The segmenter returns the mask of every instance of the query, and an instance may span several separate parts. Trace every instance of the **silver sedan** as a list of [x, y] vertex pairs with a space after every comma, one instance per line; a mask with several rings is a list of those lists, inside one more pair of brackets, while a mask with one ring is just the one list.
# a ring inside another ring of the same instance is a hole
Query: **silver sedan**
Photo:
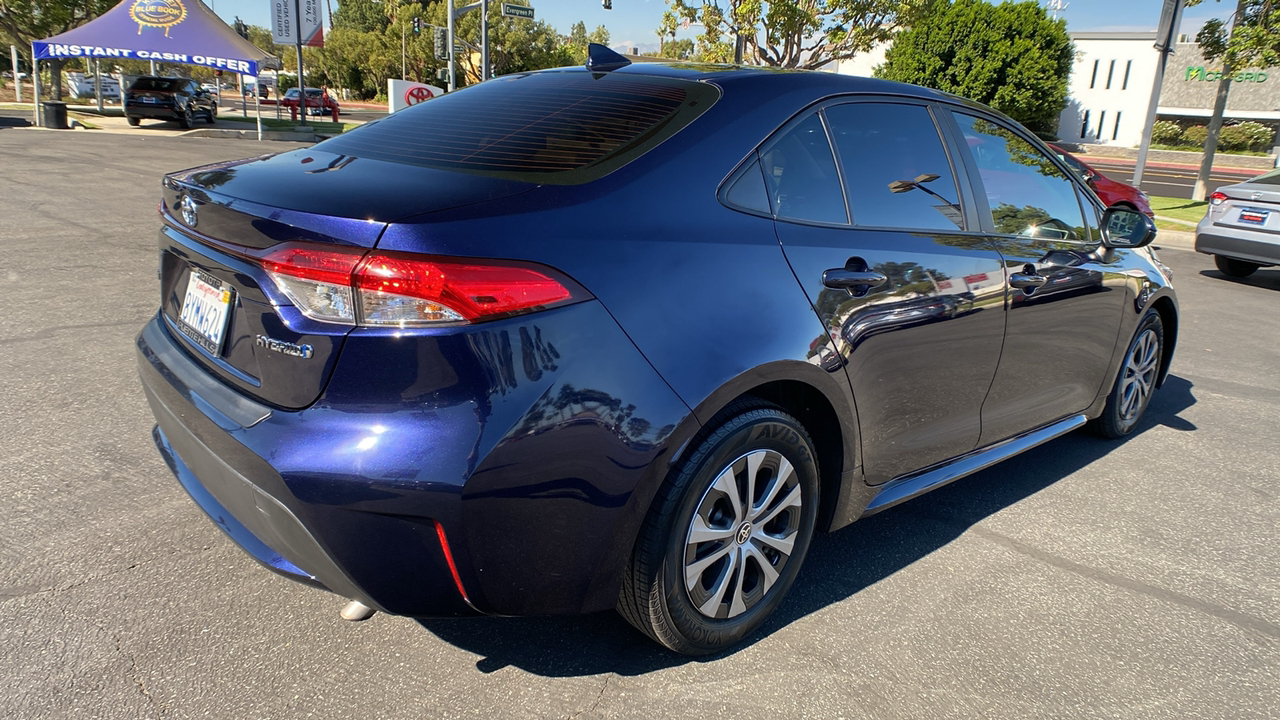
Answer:
[[1225, 274], [1234, 277], [1247, 277], [1260, 267], [1280, 264], [1280, 170], [1275, 170], [1241, 183], [1221, 187], [1209, 197], [1210, 204], [1205, 217], [1196, 228], [1195, 249], [1199, 252], [1214, 255], [1217, 268]]

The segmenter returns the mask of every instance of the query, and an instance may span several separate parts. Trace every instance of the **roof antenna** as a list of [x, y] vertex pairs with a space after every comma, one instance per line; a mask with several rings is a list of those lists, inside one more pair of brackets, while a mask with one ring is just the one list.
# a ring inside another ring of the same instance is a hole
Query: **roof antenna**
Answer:
[[614, 70], [630, 65], [631, 61], [622, 55], [599, 43], [590, 43], [587, 49], [588, 55], [585, 67], [589, 70], [595, 72], [606, 72]]

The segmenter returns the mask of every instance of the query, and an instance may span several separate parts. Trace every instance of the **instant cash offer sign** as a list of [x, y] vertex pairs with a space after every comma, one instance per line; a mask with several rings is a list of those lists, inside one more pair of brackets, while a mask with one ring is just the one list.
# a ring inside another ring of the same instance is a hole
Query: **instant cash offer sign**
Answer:
[[123, 58], [203, 66], [256, 76], [261, 68], [277, 67], [278, 61], [242, 38], [199, 0], [125, 0], [91, 22], [60, 35], [31, 43], [36, 60], [80, 57], [102, 59]]
[[319, 0], [296, 0], [301, 17], [295, 18], [295, 0], [271, 0], [273, 42], [292, 45], [298, 41], [296, 23], [300, 24], [302, 32], [301, 37], [303, 46], [324, 47], [323, 30]]

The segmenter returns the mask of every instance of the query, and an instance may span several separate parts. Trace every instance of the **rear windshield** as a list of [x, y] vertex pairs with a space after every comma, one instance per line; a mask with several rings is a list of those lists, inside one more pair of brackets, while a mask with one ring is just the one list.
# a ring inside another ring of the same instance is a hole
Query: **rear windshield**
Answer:
[[172, 92], [179, 89], [186, 80], [180, 79], [145, 77], [137, 79], [130, 88], [131, 91], [153, 91]]
[[1280, 185], [1280, 168], [1251, 179], [1245, 182], [1252, 183], [1275, 185]]
[[625, 165], [686, 126], [715, 102], [720, 92], [711, 85], [672, 78], [580, 72], [544, 72], [501, 77], [439, 98], [431, 99], [346, 134], [325, 141], [316, 147], [333, 153], [539, 183], [572, 184], [591, 181]]

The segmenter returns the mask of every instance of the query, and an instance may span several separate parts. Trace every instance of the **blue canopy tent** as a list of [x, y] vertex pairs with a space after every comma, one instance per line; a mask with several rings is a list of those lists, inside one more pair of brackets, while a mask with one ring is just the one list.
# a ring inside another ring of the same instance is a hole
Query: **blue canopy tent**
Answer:
[[[261, 69], [280, 68], [279, 60], [245, 40], [199, 0], [124, 0], [109, 11], [86, 24], [59, 35], [32, 43], [33, 61], [61, 58], [124, 58], [203, 66], [256, 77]], [[39, 104], [39, 85], [35, 88], [38, 120]], [[38, 72], [32, 72], [38, 84]]]

